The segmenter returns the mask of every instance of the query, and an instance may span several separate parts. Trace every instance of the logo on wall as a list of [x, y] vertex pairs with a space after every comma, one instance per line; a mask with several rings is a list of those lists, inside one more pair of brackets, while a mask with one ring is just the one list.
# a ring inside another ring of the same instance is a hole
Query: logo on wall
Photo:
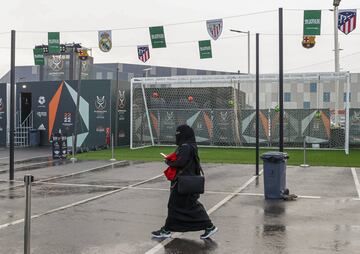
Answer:
[[49, 59], [48, 66], [54, 71], [61, 71], [63, 68], [63, 61], [61, 57], [61, 55], [52, 55]]
[[4, 107], [3, 98], [0, 98], [0, 111], [4, 111]]
[[71, 119], [72, 115], [71, 112], [65, 112], [64, 115], [64, 123], [71, 123]]
[[102, 126], [97, 126], [96, 128], [96, 132], [105, 132], [105, 128]]
[[123, 91], [119, 90], [118, 93], [119, 93], [118, 97], [119, 95], [118, 106], [118, 110], [124, 110], [125, 108], [125, 102], [126, 104], [125, 97], [125, 90]]
[[88, 67], [89, 65], [87, 61], [81, 61], [81, 71], [83, 72], [87, 72], [88, 71]]
[[95, 105], [95, 109], [97, 110], [93, 111], [97, 114], [96, 118], [104, 118], [104, 114], [106, 111], [105, 112], [106, 104], [105, 96], [96, 96]]
[[45, 96], [39, 96], [38, 103], [41, 105], [39, 106], [43, 106], [45, 104], [46, 100], [45, 101]]
[[104, 110], [106, 106], [105, 96], [99, 97], [101, 96], [96, 96], [95, 106], [96, 110], [100, 111], [104, 111]]
[[37, 112], [36, 114], [39, 118], [43, 117], [47, 117], [47, 112]]

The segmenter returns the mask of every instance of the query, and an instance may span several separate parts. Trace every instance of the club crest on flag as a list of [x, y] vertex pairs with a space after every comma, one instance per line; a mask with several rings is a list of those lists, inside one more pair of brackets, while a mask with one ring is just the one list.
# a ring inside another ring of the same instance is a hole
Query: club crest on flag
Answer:
[[98, 33], [99, 45], [99, 49], [103, 52], [109, 52], [111, 50], [112, 46], [111, 30], [108, 30], [104, 31], [99, 31]]
[[309, 49], [315, 46], [315, 38], [317, 37], [313, 36], [304, 36], [302, 42], [303, 47]]
[[353, 31], [356, 27], [356, 9], [349, 9], [347, 10], [339, 10], [338, 17], [338, 29], [347, 35], [348, 34]]
[[223, 20], [221, 19], [217, 19], [213, 20], [206, 20], [207, 30], [209, 34], [212, 39], [217, 40], [220, 36], [222, 32], [223, 26]]
[[147, 45], [140, 45], [142, 46], [138, 46], [137, 49], [138, 53], [138, 57], [141, 61], [145, 63], [150, 57], [150, 53], [149, 46]]

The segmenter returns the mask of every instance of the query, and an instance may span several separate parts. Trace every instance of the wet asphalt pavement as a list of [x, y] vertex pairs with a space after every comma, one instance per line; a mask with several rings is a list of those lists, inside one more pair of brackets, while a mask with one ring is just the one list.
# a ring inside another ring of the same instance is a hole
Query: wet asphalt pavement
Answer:
[[200, 232], [177, 234], [172, 238], [160, 243], [150, 238], [150, 232], [162, 226], [166, 217], [166, 208], [168, 196], [168, 183], [161, 174], [165, 165], [161, 163], [132, 163], [118, 162], [111, 166], [109, 161], [84, 161], [79, 162], [16, 172], [17, 188], [7, 183], [7, 174], [0, 174], [0, 234], [0, 254], [23, 253], [23, 222], [25, 198], [21, 181], [25, 173], [32, 173], [38, 181], [32, 188], [32, 214], [37, 217], [32, 218], [31, 253], [42, 254], [67, 254], [160, 253], [275, 253], [360, 253], [360, 202], [354, 179], [354, 172], [359, 175], [360, 171], [347, 168], [313, 167], [307, 168], [287, 167], [287, 185], [291, 192], [300, 196], [296, 201], [264, 200], [263, 193], [263, 176], [254, 178], [255, 166], [248, 165], [205, 164], [206, 184], [206, 193], [201, 197], [201, 201], [210, 213], [210, 217], [220, 230], [211, 240], [203, 241], [199, 239]]

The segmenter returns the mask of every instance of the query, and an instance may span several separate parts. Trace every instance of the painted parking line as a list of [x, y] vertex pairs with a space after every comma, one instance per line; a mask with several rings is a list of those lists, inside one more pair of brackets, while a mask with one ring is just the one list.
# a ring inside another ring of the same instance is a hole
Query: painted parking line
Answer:
[[359, 180], [357, 175], [356, 170], [355, 168], [351, 168], [351, 171], [354, 179], [356, 191], [357, 191], [358, 197], [360, 200], [360, 185]]
[[[126, 186], [119, 189], [113, 190], [102, 194], [73, 203], [60, 207], [50, 210], [40, 214], [36, 214], [32, 216], [31, 215], [31, 219], [39, 218], [39, 217], [50, 214], [67, 209], [73, 207], [81, 205], [113, 194], [123, 191], [142, 184], [152, 181], [158, 178], [163, 177], [163, 173], [154, 177], [138, 182], [137, 183]], [[15, 221], [14, 221], [0, 225], [0, 230], [6, 228], [10, 226], [16, 225], [24, 222], [24, 219], [20, 219]]]
[[[237, 192], [238, 193], [243, 190], [256, 179], [262, 174], [263, 170], [262, 169], [258, 176], [254, 176], [250, 178], [247, 182], [237, 189], [232, 193], [227, 196], [222, 200], [206, 212], [210, 215], [221, 207], [235, 197]], [[161, 250], [163, 250], [165, 246], [175, 239], [179, 237], [184, 234], [182, 233], [176, 233], [174, 234], [173, 234], [172, 238], [168, 238], [162, 241], [146, 252], [145, 254], [154, 254]]]

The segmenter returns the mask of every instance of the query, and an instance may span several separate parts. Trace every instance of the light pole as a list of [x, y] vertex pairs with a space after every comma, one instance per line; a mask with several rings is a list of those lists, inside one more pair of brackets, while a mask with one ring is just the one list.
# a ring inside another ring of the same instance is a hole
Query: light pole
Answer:
[[[339, 58], [339, 49], [338, 30], [338, 7], [341, 1], [342, 0], [334, 0], [333, 2], [334, 22], [334, 40], [335, 68], [335, 74], [339, 73], [340, 69]], [[337, 127], [339, 122], [338, 111], [339, 91], [339, 80], [335, 81], [335, 93], [336, 97], [335, 102], [335, 126]]]
[[144, 73], [145, 73], [145, 77], [148, 77], [148, 73], [151, 69], [152, 71], [152, 67], [147, 68], [143, 69]]
[[247, 34], [248, 36], [248, 74], [250, 74], [250, 31], [245, 32], [245, 31], [230, 29], [231, 32], [241, 33], [243, 34]]

